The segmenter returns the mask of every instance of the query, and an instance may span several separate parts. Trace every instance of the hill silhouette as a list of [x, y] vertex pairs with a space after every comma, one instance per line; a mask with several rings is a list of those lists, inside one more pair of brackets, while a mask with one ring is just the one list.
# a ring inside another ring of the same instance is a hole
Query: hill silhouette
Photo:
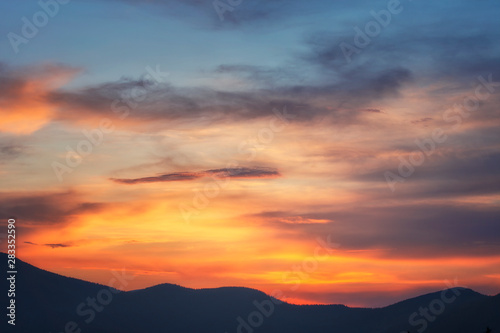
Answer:
[[[465, 288], [450, 289], [424, 295], [381, 308], [352, 308], [342, 305], [295, 305], [281, 302], [257, 290], [238, 287], [228, 287], [197, 290], [170, 284], [163, 284], [144, 289], [124, 292], [109, 287], [48, 272], [16, 259], [17, 272], [16, 291], [16, 326], [8, 325], [5, 314], [0, 325], [2, 332], [81, 332], [103, 333], [162, 332], [189, 333], [257, 333], [280, 332], [296, 333], [301, 332], [383, 333], [407, 331], [411, 332], [444, 333], [484, 332], [488, 325], [493, 333], [500, 332], [500, 296], [486, 296]], [[0, 253], [3, 269], [1, 306], [6, 314], [8, 282], [5, 276], [7, 259], [6, 254]], [[431, 308], [428, 319], [418, 311]], [[413, 326], [409, 321], [413, 314]]]

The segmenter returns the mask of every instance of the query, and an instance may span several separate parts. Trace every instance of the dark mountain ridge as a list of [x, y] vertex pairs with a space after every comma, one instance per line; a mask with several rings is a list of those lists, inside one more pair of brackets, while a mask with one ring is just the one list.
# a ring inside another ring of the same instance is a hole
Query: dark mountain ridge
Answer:
[[[16, 326], [7, 324], [8, 316], [2, 315], [1, 331], [24, 332], [80, 333], [85, 332], [100, 333], [165, 332], [188, 333], [229, 333], [302, 332], [383, 333], [407, 331], [423, 333], [484, 332], [488, 325], [494, 332], [500, 332], [500, 296], [486, 296], [465, 288], [457, 288], [440, 291], [405, 300], [383, 308], [352, 308], [342, 305], [295, 305], [282, 302], [257, 290], [238, 287], [227, 287], [197, 290], [171, 284], [163, 284], [139, 290], [123, 292], [113, 288], [48, 272], [16, 259]], [[0, 260], [4, 261], [1, 306], [7, 314], [9, 282], [6, 276], [7, 255], [1, 252]], [[114, 287], [119, 288], [120, 284], [118, 275]]]

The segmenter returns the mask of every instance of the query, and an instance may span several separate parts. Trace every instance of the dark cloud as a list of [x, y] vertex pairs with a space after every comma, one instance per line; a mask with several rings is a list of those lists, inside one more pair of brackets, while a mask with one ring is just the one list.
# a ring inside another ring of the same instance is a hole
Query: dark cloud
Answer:
[[20, 96], [21, 91], [25, 87], [27, 82], [21, 77], [13, 74], [6, 64], [0, 63], [0, 106], [7, 100], [13, 99]]
[[157, 176], [131, 179], [121, 179], [111, 178], [112, 181], [124, 184], [133, 184], [157, 182], [186, 181], [193, 180], [204, 177], [213, 176], [224, 178], [234, 178], [247, 179], [279, 177], [280, 173], [276, 169], [257, 167], [259, 168], [240, 167], [236, 168], [230, 168], [214, 169], [197, 172], [185, 172], [165, 174]]
[[22, 154], [26, 151], [26, 146], [21, 145], [17, 144], [0, 144], [0, 160], [3, 158], [8, 158], [8, 159], [20, 156]]
[[29, 89], [33, 81], [53, 76], [69, 74], [75, 74], [81, 72], [81, 69], [79, 68], [57, 63], [50, 63], [21, 67], [12, 67], [0, 61], [0, 106], [5, 105], [10, 102], [24, 97], [25, 91]]
[[42, 245], [47, 246], [53, 248], [59, 248], [70, 247], [71, 245], [57, 243], [55, 244], [44, 244]]
[[103, 203], [81, 202], [78, 195], [73, 192], [64, 192], [62, 193], [46, 193], [26, 195], [22, 195], [18, 193], [4, 193], [0, 194], [0, 216], [4, 218], [14, 217], [19, 220], [23, 221], [24, 225], [56, 225], [62, 223], [71, 222], [71, 218], [79, 214], [98, 211], [104, 207]]
[[[296, 57], [292, 56], [288, 60], [293, 66], [264, 67], [251, 64], [220, 64], [214, 72], [221, 75], [232, 75], [255, 83], [256, 87], [243, 91], [221, 91], [205, 87], [185, 88], [165, 84], [153, 87], [142, 80], [122, 80], [75, 91], [61, 91], [52, 93], [51, 100], [68, 109], [84, 108], [81, 113], [110, 113], [110, 105], [135, 88], [148, 89], [147, 100], [140, 104], [140, 112], [135, 112], [129, 117], [150, 121], [180, 119], [212, 121], [239, 121], [268, 116], [273, 107], [296, 106], [296, 121], [306, 121], [328, 117], [334, 118], [334, 124], [343, 125], [359, 121], [359, 113], [368, 110], [375, 110], [370, 104], [387, 97], [397, 97], [401, 89], [417, 79], [449, 80], [462, 85], [479, 74], [493, 73], [494, 77], [499, 77], [498, 37], [499, 33], [494, 29], [479, 31], [473, 20], [462, 22], [459, 18], [472, 9], [485, 10], [483, 6], [470, 7], [466, 4], [436, 6], [436, 12], [442, 10], [452, 16], [446, 22], [430, 20], [427, 24], [416, 29], [413, 18], [421, 14], [428, 16], [428, 7], [414, 3], [392, 20], [400, 23], [391, 23], [360, 52], [351, 63], [347, 63], [340, 46], [342, 42], [352, 42], [355, 35], [353, 24], [361, 25], [373, 19], [369, 14], [370, 10], [385, 6], [387, 2], [352, 1], [348, 3], [336, 2], [326, 5], [320, 1], [307, 2], [275, 0], [271, 1], [243, 1], [231, 11], [226, 12], [227, 20], [219, 23], [239, 25], [264, 20], [268, 23], [278, 22], [288, 16], [295, 17], [309, 13], [320, 13], [329, 10], [335, 13], [348, 13], [344, 21], [335, 25], [335, 31], [311, 31], [305, 41], [308, 51]], [[219, 20], [211, 2], [194, 0], [184, 1], [173, 0], [166, 1], [117, 0], [142, 7], [163, 9], [166, 14], [175, 16], [180, 8], [214, 19]], [[450, 89], [457, 89], [456, 84], [450, 84], [429, 93], [439, 95], [448, 93]], [[65, 120], [82, 116], [60, 112], [59, 117]], [[306, 83], [303, 77], [317, 75], [316, 79]], [[475, 27], [475, 29], [456, 29], [460, 26]], [[200, 17], [187, 15], [182, 17]]]
[[[47, 101], [52, 104], [60, 107], [59, 119], [72, 119], [81, 112], [85, 112], [99, 114], [107, 113], [113, 116], [113, 111], [121, 116], [123, 113], [114, 110], [121, 110], [120, 107], [130, 109], [135, 107], [137, 100], [142, 97], [131, 97], [130, 94], [139, 91], [145, 91], [155, 85], [150, 81], [143, 79], [134, 80], [126, 78], [123, 78], [115, 82], [110, 82], [84, 88], [80, 90], [71, 92], [57, 91], [52, 91], [47, 97]], [[168, 91], [168, 86], [165, 86], [165, 90]], [[73, 111], [67, 112], [68, 108]]]
[[433, 120], [434, 119], [430, 117], [427, 117], [423, 118], [416, 120], [411, 121], [412, 124], [419, 124], [429, 122]]
[[205, 173], [215, 175], [219, 177], [240, 178], [258, 178], [273, 177], [277, 177], [281, 176], [277, 170], [270, 168], [263, 168], [261, 167], [257, 168], [241, 167], [236, 168], [230, 168], [214, 169], [205, 171]]
[[[430, 156], [424, 155], [425, 159], [422, 164], [413, 166], [414, 172], [410, 175], [404, 178], [404, 182], [395, 184], [396, 191], [393, 195], [388, 186], [384, 189], [389, 192], [365, 189], [369, 192], [388, 199], [396, 195], [401, 199], [444, 198], [452, 198], [476, 195], [488, 195], [500, 193], [500, 152], [494, 143], [499, 141], [499, 135], [495, 128], [488, 129], [472, 130], [457, 135], [441, 145], [433, 144], [421, 139], [425, 144], [426, 150], [435, 147]], [[363, 167], [358, 174], [351, 174], [351, 179], [364, 182], [366, 187], [370, 188], [372, 182], [387, 183], [384, 174], [389, 171], [399, 176], [399, 168], [403, 165], [409, 165], [409, 157], [421, 153], [421, 149], [415, 144], [399, 145], [396, 149], [399, 153], [399, 157], [394, 157], [390, 160], [380, 158], [381, 152], [375, 156], [367, 156], [366, 159], [377, 162], [376, 166], [368, 171]], [[391, 151], [391, 147], [386, 147], [387, 151]]]
[[[306, 5], [298, 1], [272, 0], [261, 0], [234, 2], [232, 6], [229, 1], [224, 0], [218, 1], [188, 0], [112, 0], [127, 3], [145, 9], [151, 9], [156, 13], [160, 13], [171, 18], [177, 18], [182, 17], [183, 21], [187, 21], [196, 26], [218, 30], [225, 29], [237, 29], [249, 26], [261, 29], [269, 29], [279, 24], [280, 21], [292, 13], [298, 12], [313, 8], [313, 4]], [[220, 8], [219, 11], [221, 15], [218, 14], [216, 7]], [[217, 2], [222, 5], [216, 6]]]
[[[374, 73], [364, 73], [361, 69], [351, 72], [345, 79], [334, 83], [316, 84], [301, 84], [292, 81], [284, 85], [240, 91], [221, 91], [209, 88], [179, 88], [165, 83], [157, 84], [142, 80], [122, 80], [74, 91], [55, 91], [49, 95], [48, 100], [60, 108], [57, 118], [61, 120], [76, 121], [92, 115], [116, 118], [126, 113], [127, 117], [152, 124], [162, 121], [180, 120], [211, 123], [232, 121], [236, 122], [274, 116], [273, 109], [281, 110], [286, 106], [293, 115], [292, 122], [309, 122], [316, 119], [332, 118], [332, 123], [340, 126], [355, 122], [362, 113], [361, 109], [380, 99], [388, 97], [397, 97], [401, 88], [413, 78], [411, 72], [404, 68], [391, 68]], [[134, 89], [140, 89], [144, 97], [139, 103], [129, 97]], [[271, 71], [264, 80], [284, 83], [282, 79]], [[65, 111], [71, 108], [71, 112]]]
[[61, 248], [70, 247], [73, 245], [59, 243], [51, 244], [39, 244], [27, 241], [23, 242], [30, 245], [45, 246], [50, 247], [54, 249], [55, 248]]
[[[87, 88], [79, 91], [61, 91], [52, 93], [49, 100], [65, 109], [73, 109], [72, 113], [60, 112], [59, 117], [64, 120], [73, 120], [81, 114], [117, 117], [122, 114], [119, 110], [113, 114], [113, 110], [126, 109], [127, 117], [147, 121], [170, 120], [194, 120], [205, 119], [212, 122], [234, 120], [242, 120], [270, 116], [274, 107], [281, 108], [285, 105], [292, 105], [297, 102], [292, 99], [273, 97], [269, 92], [263, 91], [259, 93], [217, 91], [207, 88], [177, 88], [167, 84], [147, 85], [143, 80], [120, 80], [120, 81]], [[143, 89], [145, 98], [140, 103], [129, 97], [133, 89]]]
[[[346, 26], [344, 35], [337, 32], [319, 31], [310, 34], [305, 40], [310, 50], [301, 56], [306, 62], [328, 72], [343, 76], [348, 76], [361, 70], [367, 73], [378, 72], [385, 69], [397, 67], [406, 68], [412, 72], [419, 78], [439, 80], [455, 80], [454, 84], [442, 89], [440, 93], [448, 93], [450, 88], [456, 89], [459, 82], [469, 89], [469, 82], [481, 74], [492, 73], [494, 77], [500, 77], [500, 58], [498, 54], [499, 48], [496, 42], [500, 35], [498, 31], [492, 30], [480, 33], [459, 29], [454, 25], [444, 25], [438, 23], [416, 29], [412, 26], [400, 26], [396, 29], [391, 29], [389, 33], [383, 33], [372, 40], [367, 47], [361, 49], [348, 60], [341, 47], [342, 43], [348, 43], [354, 46], [354, 40], [355, 33], [351, 26]], [[423, 61], [429, 58], [433, 61]]]
[[384, 113], [381, 110], [377, 109], [376, 109], [368, 108], [370, 109], [365, 109], [361, 111], [367, 112], [376, 113]]
[[111, 178], [111, 180], [118, 183], [127, 184], [149, 183], [154, 182], [160, 182], [183, 181], [192, 180], [200, 178], [204, 175], [200, 173], [180, 172], [182, 173], [177, 173], [165, 174], [158, 176], [151, 177], [147, 177], [132, 179], [121, 179]]
[[[500, 240], [497, 236], [500, 232], [498, 217], [500, 213], [500, 207], [486, 209], [481, 206], [448, 205], [444, 204], [405, 204], [396, 202], [379, 207], [362, 205], [341, 207], [323, 213], [313, 212], [304, 213], [282, 212], [268, 212], [260, 215], [264, 224], [278, 230], [285, 237], [305, 239], [330, 235], [331, 241], [341, 245], [338, 251], [347, 251], [372, 250], [374, 254], [388, 258], [428, 258], [470, 256], [496, 256], [500, 248]], [[298, 217], [305, 220], [324, 220], [332, 222], [311, 224], [303, 223], [288, 223], [289, 219]]]
[[[286, 105], [297, 114], [293, 121], [308, 121], [328, 118], [335, 124], [342, 126], [359, 122], [363, 113], [374, 111], [373, 103], [388, 98], [397, 98], [403, 88], [416, 84], [447, 81], [448, 82], [428, 91], [429, 98], [439, 99], [443, 96], [470, 89], [470, 82], [479, 76], [492, 74], [495, 79], [500, 77], [500, 65], [499, 48], [497, 43], [499, 32], [492, 31], [479, 32], [456, 29], [456, 24], [431, 23], [418, 29], [411, 25], [387, 26], [388, 31], [378, 36], [348, 64], [340, 47], [341, 42], [353, 39], [355, 34], [351, 25], [346, 25], [345, 30], [337, 28], [334, 32], [311, 32], [305, 43], [308, 50], [299, 55], [291, 55], [286, 66], [267, 67], [250, 64], [220, 64], [214, 71], [216, 75], [231, 75], [254, 85], [242, 91], [224, 91], [206, 87], [187, 88], [165, 83], [157, 84], [144, 79], [123, 79], [77, 90], [52, 92], [48, 100], [62, 108], [57, 117], [63, 120], [75, 120], [91, 114], [113, 116], [112, 106], [115, 101], [122, 101], [134, 90], [140, 89], [146, 91], [145, 100], [140, 102], [137, 110], [131, 111], [128, 117], [148, 122], [179, 120], [213, 122], [242, 121], [270, 116], [273, 107], [281, 108]], [[231, 14], [250, 15], [246, 1]], [[192, 1], [184, 4], [193, 8], [203, 7], [204, 3]], [[350, 6], [335, 4], [345, 11]], [[119, 102], [123, 108], [131, 107], [123, 102]], [[372, 5], [361, 1], [369, 10]], [[256, 7], [266, 8], [264, 3]], [[298, 2], [286, 6], [294, 7]], [[314, 77], [308, 81], [304, 77]], [[70, 108], [73, 112], [64, 112]]]

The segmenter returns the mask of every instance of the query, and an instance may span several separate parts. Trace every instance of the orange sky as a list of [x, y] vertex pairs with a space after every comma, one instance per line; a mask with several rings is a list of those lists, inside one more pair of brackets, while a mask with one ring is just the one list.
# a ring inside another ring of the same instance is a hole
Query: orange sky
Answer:
[[[105, 284], [109, 281], [111, 270], [125, 270], [135, 276], [126, 289], [137, 289], [161, 283], [173, 283], [194, 288], [202, 288], [237, 285], [255, 288], [270, 293], [280, 289], [291, 303], [345, 303], [356, 306], [382, 305], [423, 292], [445, 288], [447, 279], [489, 294], [499, 291], [500, 256], [494, 243], [472, 244], [448, 243], [446, 237], [462, 239], [463, 225], [453, 231], [453, 221], [444, 221], [445, 228], [432, 229], [440, 218], [452, 218], [454, 208], [465, 211], [498, 211], [498, 194], [424, 198], [412, 182], [399, 184], [395, 194], [388, 188], [380, 171], [379, 181], [363, 181], [363, 175], [395, 162], [402, 152], [383, 148], [387, 143], [430, 132], [427, 127], [408, 127], [384, 136], [388, 122], [405, 122], [398, 115], [398, 104], [388, 100], [380, 119], [367, 113], [359, 125], [331, 131], [329, 123], [315, 122], [306, 126], [277, 119], [271, 111], [268, 117], [247, 122], [243, 128], [230, 123], [208, 128], [184, 125], [174, 130], [168, 128], [149, 134], [137, 133], [132, 124], [110, 117], [114, 130], [103, 134], [103, 141], [71, 171], [63, 173], [63, 181], [59, 182], [52, 166], [54, 161], [66, 165], [67, 150], [58, 141], [62, 135], [73, 149], [85, 138], [80, 131], [100, 128], [97, 121], [67, 123], [64, 127], [56, 122], [48, 127], [31, 129], [31, 139], [41, 144], [3, 170], [17, 176], [15, 182], [5, 181], [2, 196], [17, 214], [20, 238], [18, 245], [19, 257], [39, 267], [62, 274]], [[47, 94], [52, 87], [43, 84], [21, 91], [19, 98]], [[26, 106], [25, 119], [41, 119], [39, 112]], [[318, 239], [338, 244], [334, 249], [323, 250]], [[57, 111], [57, 104], [47, 102], [40, 108]], [[32, 174], [34, 160], [44, 167]], [[51, 122], [53, 111], [45, 113], [45, 122]], [[445, 147], [436, 154], [447, 155]], [[123, 183], [127, 179], [138, 179], [133, 183]], [[23, 206], [28, 213], [23, 217]]]
[[[341, 303], [353, 306], [382, 306], [456, 283], [486, 294], [500, 293], [500, 113], [497, 15], [483, 3], [448, 2], [429, 5], [412, 1], [391, 25], [348, 63], [338, 46], [343, 41], [353, 41], [353, 27], [361, 24], [372, 8], [373, 2], [309, 1], [282, 7], [279, 16], [272, 7], [259, 22], [252, 6], [232, 12], [235, 20], [213, 22], [199, 6], [172, 1], [172, 6], [181, 6], [175, 17], [158, 1], [141, 8], [140, 1], [87, 2], [75, 1], [42, 32], [17, 52], [0, 57], [0, 235], [9, 217], [17, 218], [17, 252], [20, 259], [46, 270], [107, 285], [115, 269], [133, 275], [127, 291], [166, 282], [194, 288], [245, 286], [272, 293], [278, 289], [292, 303]], [[0, 6], [13, 6], [14, 18], [26, 16], [27, 7], [5, 3]], [[8, 17], [3, 26], [18, 28], [19, 22]], [[457, 15], [443, 23], [443, 16]]]

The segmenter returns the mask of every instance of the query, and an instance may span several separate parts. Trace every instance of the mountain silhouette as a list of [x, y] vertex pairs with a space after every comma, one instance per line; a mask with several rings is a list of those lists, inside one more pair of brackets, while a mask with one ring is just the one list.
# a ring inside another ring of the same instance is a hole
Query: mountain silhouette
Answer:
[[181, 333], [282, 333], [334, 333], [399, 333], [403, 331], [425, 333], [481, 333], [489, 326], [493, 333], [500, 332], [500, 295], [486, 296], [465, 288], [449, 289], [416, 297], [382, 308], [352, 308], [342, 305], [295, 305], [282, 302], [257, 290], [238, 287], [228, 287], [197, 290], [170, 284], [163, 284], [140, 290], [124, 292], [109, 287], [48, 272], [16, 259], [16, 326], [8, 325], [6, 315], [9, 302], [6, 293], [10, 286], [6, 274], [7, 254], [0, 253], [3, 271], [1, 307], [6, 314], [2, 314], [1, 332], [94, 333], [170, 332]]

